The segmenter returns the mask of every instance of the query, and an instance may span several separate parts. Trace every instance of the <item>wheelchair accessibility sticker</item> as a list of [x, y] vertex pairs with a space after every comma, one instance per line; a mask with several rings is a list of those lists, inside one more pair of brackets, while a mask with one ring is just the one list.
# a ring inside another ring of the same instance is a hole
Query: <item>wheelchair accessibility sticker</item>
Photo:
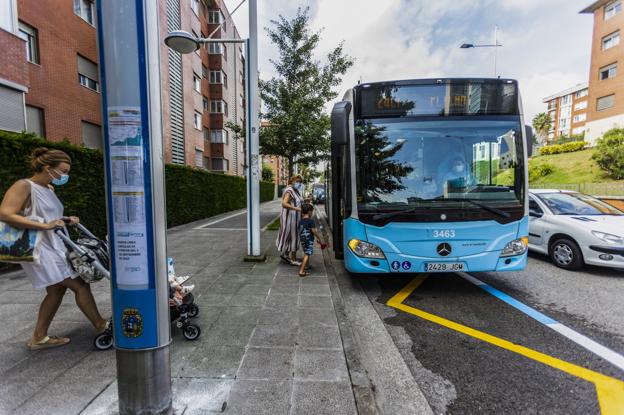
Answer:
[[401, 265], [402, 264], [398, 261], [393, 261], [391, 264], [392, 269], [396, 271], [398, 271], [400, 269]]
[[405, 261], [402, 263], [402, 267], [404, 270], [408, 270], [410, 269], [412, 265], [411, 262], [407, 261]]
[[143, 318], [137, 309], [132, 308], [128, 308], [123, 310], [121, 322], [123, 335], [130, 338], [136, 338], [142, 335], [143, 327]]

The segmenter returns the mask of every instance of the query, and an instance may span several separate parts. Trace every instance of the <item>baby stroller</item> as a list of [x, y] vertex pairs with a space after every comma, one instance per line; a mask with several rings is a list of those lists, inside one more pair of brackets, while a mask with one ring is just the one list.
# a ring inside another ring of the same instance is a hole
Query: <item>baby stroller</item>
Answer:
[[198, 325], [191, 323], [190, 319], [196, 317], [199, 313], [199, 307], [194, 302], [194, 295], [190, 292], [184, 293], [183, 283], [190, 277], [177, 277], [174, 270], [173, 262], [173, 258], [168, 257], [168, 279], [170, 284], [169, 297], [170, 320], [177, 328], [181, 328], [183, 336], [188, 340], [196, 340], [201, 335], [201, 330]]
[[[98, 238], [81, 224], [76, 224], [78, 235], [75, 241], [70, 238], [68, 231], [64, 228], [54, 230], [67, 246], [67, 258], [75, 272], [86, 282], [90, 284], [99, 281], [104, 278], [110, 279], [109, 266], [110, 262], [108, 243]], [[195, 304], [193, 294], [189, 293], [183, 296], [180, 301], [175, 301], [175, 290], [170, 287], [169, 304], [171, 322], [175, 324], [177, 328], [182, 328], [184, 337], [188, 340], [194, 340], [200, 337], [201, 331], [197, 325], [191, 323], [190, 318], [197, 317], [200, 308]], [[99, 350], [109, 350], [113, 345], [112, 318], [107, 329], [95, 337], [94, 346]], [[171, 259], [170, 271], [172, 271], [172, 261]]]
[[[54, 229], [56, 233], [67, 247], [67, 258], [74, 271], [86, 282], [90, 284], [99, 281], [104, 278], [110, 279], [109, 264], [109, 255], [108, 244], [98, 238], [92, 233], [82, 224], [76, 224], [78, 235], [75, 242], [70, 238], [67, 229], [63, 228]], [[105, 331], [97, 335], [94, 340], [94, 346], [99, 350], [109, 350], [113, 345], [112, 318]]]

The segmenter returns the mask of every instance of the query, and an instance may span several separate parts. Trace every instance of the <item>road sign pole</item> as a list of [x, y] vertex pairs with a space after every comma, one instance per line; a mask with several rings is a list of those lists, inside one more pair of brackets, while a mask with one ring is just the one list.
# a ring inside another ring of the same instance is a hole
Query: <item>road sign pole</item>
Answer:
[[247, 158], [247, 217], [248, 241], [247, 260], [263, 260], [260, 244], [260, 194], [259, 190], [260, 174], [259, 135], [259, 99], [258, 76], [258, 53], [257, 30], [257, 0], [249, 0], [249, 38], [246, 42], [246, 84], [247, 100], [246, 104]]
[[161, 108], [161, 92], [158, 21], [158, 3], [150, 0], [97, 0], [100, 77], [102, 97], [108, 226], [111, 259], [111, 278], [114, 336], [117, 358], [117, 371], [120, 414], [168, 414], [172, 412], [172, 401], [169, 351], [170, 335], [166, 257], [166, 230]]

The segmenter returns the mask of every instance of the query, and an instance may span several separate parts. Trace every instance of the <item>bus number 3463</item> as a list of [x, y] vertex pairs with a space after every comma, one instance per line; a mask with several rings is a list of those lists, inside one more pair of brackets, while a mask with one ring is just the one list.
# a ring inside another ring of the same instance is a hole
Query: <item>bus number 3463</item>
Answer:
[[456, 234], [455, 235], [455, 230], [434, 230], [432, 233], [433, 238], [455, 238]]

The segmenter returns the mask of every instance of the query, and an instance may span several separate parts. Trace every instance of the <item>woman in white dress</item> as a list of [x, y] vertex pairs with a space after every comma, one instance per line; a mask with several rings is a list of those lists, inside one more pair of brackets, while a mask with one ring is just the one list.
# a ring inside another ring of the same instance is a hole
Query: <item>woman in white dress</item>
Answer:
[[[0, 220], [17, 228], [35, 229], [42, 232], [36, 250], [39, 259], [38, 263], [21, 263], [22, 267], [31, 280], [34, 289], [46, 289], [46, 295], [40, 306], [33, 335], [27, 343], [28, 348], [32, 350], [65, 345], [69, 342], [69, 338], [48, 335], [48, 328], [59, 307], [68, 288], [74, 292], [77, 305], [95, 328], [96, 334], [106, 330], [107, 321], [103, 319], [98, 310], [89, 285], [75, 274], [66, 258], [66, 249], [61, 239], [54, 233], [54, 229], [65, 226], [63, 205], [55, 194], [52, 185], [63, 185], [68, 181], [71, 164], [71, 158], [63, 151], [38, 147], [32, 152], [31, 165], [34, 175], [29, 179], [18, 180], [6, 192], [0, 206]], [[76, 216], [67, 219], [72, 225], [80, 222]], [[33, 221], [27, 217], [41, 217], [44, 222]]]

